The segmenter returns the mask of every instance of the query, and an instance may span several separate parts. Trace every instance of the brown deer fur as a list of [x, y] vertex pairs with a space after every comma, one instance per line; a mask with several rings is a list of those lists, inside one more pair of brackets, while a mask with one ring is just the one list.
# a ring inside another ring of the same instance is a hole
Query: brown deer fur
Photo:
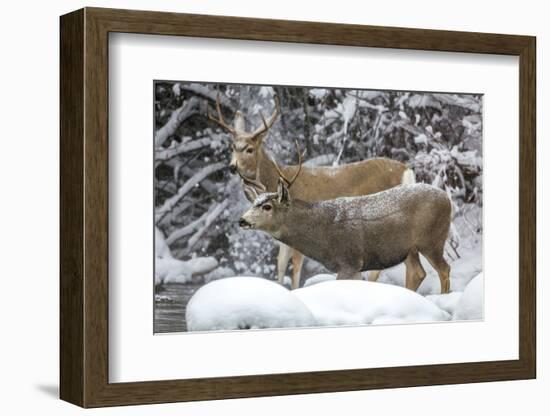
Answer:
[[[439, 274], [442, 294], [450, 291], [450, 267], [443, 256], [445, 242], [448, 236], [451, 222], [451, 203], [446, 193], [438, 188], [425, 184], [402, 185], [372, 195], [332, 199], [314, 203], [292, 198], [285, 183], [280, 181], [277, 193], [264, 193], [256, 197], [252, 207], [241, 217], [240, 224], [243, 228], [261, 230], [322, 264], [328, 269], [337, 273], [337, 279], [361, 278], [361, 271], [386, 269], [405, 261], [406, 268], [406, 287], [414, 291], [418, 288], [426, 274], [419, 260], [419, 253], [425, 256]], [[255, 189], [246, 189], [249, 196], [255, 195]]]
[[[303, 167], [290, 192], [292, 197], [308, 202], [315, 202], [345, 196], [356, 196], [372, 194], [405, 183], [415, 183], [415, 174], [403, 163], [385, 158], [378, 158], [332, 167]], [[252, 132], [247, 132], [243, 115], [237, 110], [232, 127], [228, 125], [223, 118], [218, 100], [217, 104], [218, 118], [214, 118], [209, 113], [209, 118], [217, 123], [230, 133], [233, 138], [232, 147], [233, 151], [229, 169], [245, 178], [260, 182], [269, 193], [276, 190], [279, 176], [278, 167], [286, 177], [295, 175], [299, 166], [277, 165], [264, 149], [263, 142], [280, 111], [277, 96], [275, 100], [276, 108], [267, 121], [262, 116], [263, 126]], [[292, 288], [298, 288], [303, 257], [301, 253], [281, 245], [278, 257], [278, 277], [281, 284], [289, 258], [292, 257], [293, 263]], [[380, 273], [376, 272], [370, 275], [368, 280], [375, 280]]]

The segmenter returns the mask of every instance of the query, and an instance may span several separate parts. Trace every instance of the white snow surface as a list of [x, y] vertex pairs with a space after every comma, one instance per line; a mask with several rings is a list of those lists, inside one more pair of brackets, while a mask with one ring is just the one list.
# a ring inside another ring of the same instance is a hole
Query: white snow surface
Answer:
[[316, 322], [312, 314], [304, 304], [287, 289], [275, 282], [263, 278], [238, 276], [213, 281], [200, 288], [189, 301], [186, 311], [187, 329], [191, 331], [232, 330], [245, 329], [274, 328], [315, 326]]
[[210, 272], [206, 274], [203, 276], [205, 284], [211, 281], [229, 277], [234, 277], [236, 272], [232, 269], [228, 267], [223, 266], [219, 266]]
[[164, 236], [157, 226], [156, 228], [155, 226], [155, 255], [156, 257], [165, 258], [173, 258], [173, 257], [169, 248], [165, 240]]
[[167, 283], [186, 283], [191, 281], [193, 276], [207, 273], [218, 267], [218, 261], [212, 257], [207, 257], [195, 258], [185, 261], [174, 258], [169, 248], [161, 231], [155, 226], [155, 285], [161, 285]]
[[447, 294], [429, 295], [425, 298], [433, 302], [436, 306], [452, 315], [456, 309], [457, 305], [463, 294], [463, 292], [452, 292]]
[[303, 286], [303, 287], [307, 287], [316, 284], [332, 280], [336, 280], [336, 275], [334, 274], [326, 274], [322, 273], [324, 274], [318, 274], [311, 277], [306, 280]]
[[203, 257], [191, 259], [187, 261], [178, 260], [172, 257], [156, 257], [155, 262], [155, 283], [156, 285], [168, 283], [186, 283], [191, 281], [193, 276], [207, 273], [218, 267], [218, 261], [213, 257]]
[[302, 301], [309, 309], [317, 321], [318, 325], [334, 326], [343, 325], [410, 323], [445, 321], [452, 319], [450, 315], [422, 296], [412, 291], [398, 286], [359, 280], [335, 280], [327, 281], [292, 291], [293, 295]]
[[483, 319], [483, 298], [484, 280], [483, 273], [479, 273], [476, 277], [474, 277], [466, 287], [463, 294], [459, 300], [453, 315], [453, 320], [478, 320]]

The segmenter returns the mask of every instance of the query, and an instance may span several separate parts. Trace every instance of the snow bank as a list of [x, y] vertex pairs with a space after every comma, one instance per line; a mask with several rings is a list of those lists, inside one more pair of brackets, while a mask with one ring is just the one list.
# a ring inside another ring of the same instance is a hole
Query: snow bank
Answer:
[[483, 273], [480, 273], [468, 284], [463, 294], [459, 300], [455, 311], [453, 315], [453, 320], [476, 320], [483, 319], [483, 296], [484, 280]]
[[161, 258], [173, 258], [173, 257], [169, 248], [162, 233], [159, 229], [160, 228], [155, 227], [155, 256]]
[[406, 323], [450, 320], [450, 315], [422, 296], [416, 293], [398, 286], [358, 280], [334, 280], [312, 285], [291, 292], [307, 306], [317, 321], [318, 325], [327, 325], [331, 326], [344, 325], [393, 323]]
[[185, 261], [180, 260], [170, 257], [161, 258], [160, 256], [155, 259], [155, 284], [159, 285], [167, 283], [186, 283], [192, 280], [192, 277], [210, 272], [218, 266], [218, 263], [216, 259], [212, 257], [204, 257], [192, 259]]
[[195, 258], [187, 261], [184, 261], [174, 258], [169, 248], [161, 231], [155, 226], [155, 286], [167, 283], [185, 283], [190, 282], [193, 276], [200, 275], [210, 272], [218, 266], [218, 261], [212, 257]]
[[274, 328], [312, 326], [316, 325], [314, 317], [305, 305], [289, 291], [277, 283], [262, 278], [252, 277], [231, 277], [210, 282], [199, 289], [190, 300], [187, 306], [186, 313], [187, 327], [189, 331], [226, 330], [247, 329]]

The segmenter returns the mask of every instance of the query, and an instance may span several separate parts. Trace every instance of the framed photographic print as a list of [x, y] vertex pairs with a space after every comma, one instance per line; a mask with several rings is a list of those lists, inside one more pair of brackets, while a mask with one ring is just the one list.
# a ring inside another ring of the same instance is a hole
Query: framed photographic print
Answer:
[[60, 398], [84, 407], [91, 407], [522, 379], [536, 377], [535, 276], [535, 37], [88, 8], [61, 17], [61, 385]]

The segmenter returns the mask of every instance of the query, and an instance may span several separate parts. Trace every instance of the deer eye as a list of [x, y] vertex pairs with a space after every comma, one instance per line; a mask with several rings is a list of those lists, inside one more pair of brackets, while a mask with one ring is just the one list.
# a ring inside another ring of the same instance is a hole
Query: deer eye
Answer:
[[265, 205], [263, 205], [262, 208], [264, 211], [270, 211], [272, 208], [272, 206], [268, 204]]
[[254, 153], [254, 149], [252, 148], [247, 148], [246, 151], [247, 154], [251, 154]]

